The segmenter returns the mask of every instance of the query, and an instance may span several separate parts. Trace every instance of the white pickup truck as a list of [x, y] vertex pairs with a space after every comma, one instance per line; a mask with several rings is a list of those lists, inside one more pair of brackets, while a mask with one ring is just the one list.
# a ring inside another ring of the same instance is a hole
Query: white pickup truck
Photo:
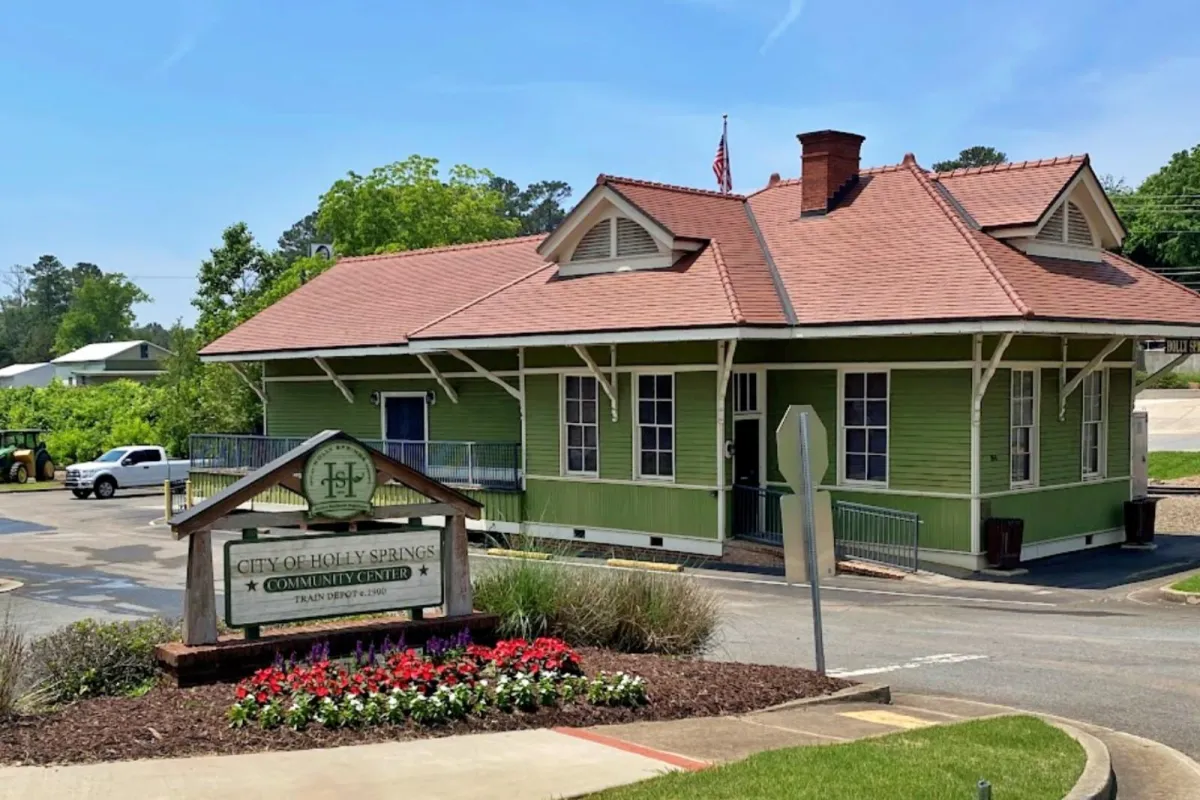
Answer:
[[113, 496], [118, 488], [123, 489], [161, 487], [166, 480], [173, 484], [182, 483], [188, 479], [190, 463], [186, 459], [170, 460], [162, 447], [138, 445], [114, 448], [91, 462], [74, 464], [66, 469], [65, 485], [77, 498], [85, 499], [94, 492], [97, 499], [107, 499]]

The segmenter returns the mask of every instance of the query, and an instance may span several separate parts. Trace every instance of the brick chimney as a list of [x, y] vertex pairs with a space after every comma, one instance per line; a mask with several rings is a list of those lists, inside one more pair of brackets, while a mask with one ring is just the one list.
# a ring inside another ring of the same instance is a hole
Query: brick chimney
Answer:
[[861, 145], [865, 137], [857, 134], [830, 130], [823, 130], [799, 134], [798, 138], [802, 147], [801, 216], [823, 215], [834, 207], [843, 194], [858, 182]]

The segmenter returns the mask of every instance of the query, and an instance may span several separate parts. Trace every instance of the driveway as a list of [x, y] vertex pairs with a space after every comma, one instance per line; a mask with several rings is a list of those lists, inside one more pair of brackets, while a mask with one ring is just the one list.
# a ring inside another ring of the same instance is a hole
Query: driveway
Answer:
[[[1147, 573], [1129, 567], [1132, 560], [1148, 555], [1111, 549], [1079, 561], [1079, 579], [1071, 580], [1071, 563], [1055, 561], [1033, 569], [1024, 584], [963, 581], [933, 575], [891, 582], [842, 575], [823, 584], [824, 635], [829, 670], [861, 680], [886, 682], [903, 691], [951, 694], [1076, 718], [1157, 739], [1200, 759], [1200, 727], [1194, 726], [1194, 710], [1200, 706], [1196, 667], [1200, 662], [1200, 609], [1156, 602], [1153, 588], [1169, 573], [1184, 569], [1192, 557], [1192, 542], [1182, 542], [1188, 554], [1152, 562]], [[180, 615], [187, 543], [174, 541], [166, 528], [153, 522], [161, 515], [159, 496], [122, 496], [110, 501], [76, 501], [66, 493], [0, 495], [0, 576], [24, 581], [25, 586], [0, 595], [0, 618], [8, 611], [36, 634], [81, 617], [132, 618], [156, 614]], [[711, 658], [809, 667], [813, 663], [811, 610], [807, 588], [786, 586], [779, 579], [723, 573], [696, 573], [724, 602], [725, 618]], [[477, 554], [471, 568], [483, 571], [498, 562]], [[213, 546], [219, 576], [221, 547]], [[237, 534], [217, 534], [215, 545]]]
[[1146, 411], [1148, 415], [1149, 451], [1187, 451], [1200, 450], [1200, 391], [1186, 390], [1148, 390], [1137, 396], [1136, 410]]

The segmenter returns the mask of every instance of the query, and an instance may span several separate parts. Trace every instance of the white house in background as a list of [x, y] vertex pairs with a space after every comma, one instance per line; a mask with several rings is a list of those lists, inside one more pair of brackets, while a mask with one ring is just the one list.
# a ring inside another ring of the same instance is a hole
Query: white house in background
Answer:
[[56, 374], [55, 365], [49, 362], [42, 363], [13, 364], [6, 367], [0, 368], [0, 388], [37, 387], [48, 386], [53, 380]]
[[169, 350], [144, 340], [90, 344], [53, 360], [55, 377], [67, 384], [76, 386], [99, 384], [121, 379], [149, 382], [165, 371], [164, 359], [172, 354]]

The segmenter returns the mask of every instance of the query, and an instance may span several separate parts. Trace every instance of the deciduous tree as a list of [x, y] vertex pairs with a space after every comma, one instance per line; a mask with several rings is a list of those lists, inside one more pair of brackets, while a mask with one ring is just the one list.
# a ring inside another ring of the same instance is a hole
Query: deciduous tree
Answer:
[[321, 198], [318, 213], [318, 228], [332, 237], [336, 254], [349, 256], [398, 251], [508, 237], [520, 230], [520, 221], [505, 216], [504, 196], [489, 185], [494, 176], [490, 172], [459, 164], [451, 168], [445, 181], [439, 176], [437, 159], [414, 155], [405, 160], [375, 169], [365, 176], [352, 172], [334, 184]]
[[206, 344], [231, 329], [239, 319], [239, 311], [259, 293], [268, 287], [281, 268], [281, 262], [258, 245], [245, 222], [239, 222], [226, 228], [222, 235], [222, 244], [210, 251], [210, 258], [202, 261], [199, 273], [199, 287], [191, 303], [199, 312], [195, 328]]
[[988, 166], [1007, 162], [1008, 158], [1005, 153], [989, 146], [974, 146], [961, 150], [957, 158], [938, 162], [933, 165], [933, 170], [940, 172], [962, 168]]
[[74, 291], [68, 308], [62, 318], [57, 331], [54, 346], [54, 354], [61, 355], [91, 343], [115, 341], [129, 338], [134, 320], [133, 304], [150, 300], [149, 296], [121, 273], [106, 273], [86, 276]]

